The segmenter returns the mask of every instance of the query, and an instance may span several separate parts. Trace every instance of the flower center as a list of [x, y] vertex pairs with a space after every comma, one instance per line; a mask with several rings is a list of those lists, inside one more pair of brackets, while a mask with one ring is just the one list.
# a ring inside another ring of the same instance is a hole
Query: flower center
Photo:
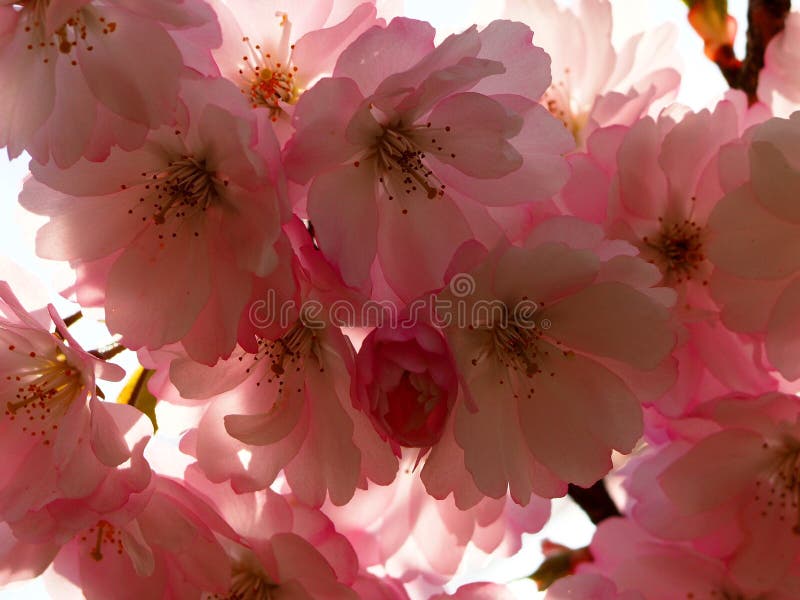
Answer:
[[80, 537], [80, 542], [84, 545], [88, 547], [89, 556], [95, 561], [100, 562], [104, 557], [110, 553], [114, 553], [121, 556], [124, 552], [122, 538], [119, 531], [112, 525], [106, 521], [102, 520], [86, 531]]
[[272, 581], [261, 569], [254, 569], [244, 564], [235, 564], [232, 569], [232, 581], [230, 591], [224, 595], [215, 594], [209, 597], [215, 600], [275, 600], [278, 596], [280, 586]]
[[[208, 171], [204, 160], [199, 160], [191, 156], [182, 156], [181, 158], [170, 162], [166, 169], [153, 173], [142, 172], [141, 176], [148, 179], [148, 183], [140, 187], [145, 191], [138, 199], [138, 204], [128, 210], [128, 214], [137, 216], [143, 222], [149, 221], [157, 226], [161, 226], [171, 222], [179, 226], [185, 218], [204, 213], [210, 206], [221, 203], [219, 185], [227, 186], [229, 181], [218, 179], [215, 173]], [[177, 237], [177, 229], [170, 234], [173, 239]], [[163, 240], [167, 236], [162, 232], [158, 237]], [[199, 231], [194, 231], [195, 238], [200, 235]], [[128, 189], [126, 185], [121, 185], [122, 190]]]
[[[91, 7], [84, 7], [74, 12], [60, 27], [56, 28], [49, 39], [46, 34], [46, 14], [51, 0], [28, 0], [20, 3], [25, 32], [30, 34], [31, 39], [27, 46], [28, 51], [44, 51], [50, 49], [57, 49], [60, 54], [71, 55], [75, 47], [80, 43], [84, 44], [86, 51], [94, 51], [94, 46], [88, 42], [87, 19], [95, 20]], [[106, 21], [105, 17], [100, 16], [95, 18], [100, 27], [103, 35], [109, 35], [115, 32], [117, 28], [117, 22]], [[51, 58], [44, 56], [43, 62], [48, 63]], [[75, 66], [78, 61], [73, 58], [70, 63]]]
[[[394, 194], [403, 191], [407, 196], [423, 190], [429, 200], [444, 195], [445, 186], [437, 179], [432, 170], [427, 167], [424, 161], [426, 155], [412, 140], [408, 132], [385, 127], [383, 136], [379, 140], [377, 147], [377, 160], [379, 169], [383, 175], [380, 180], [389, 195], [390, 201], [395, 198]], [[392, 192], [387, 186], [386, 178], [391, 179], [396, 189]], [[439, 151], [443, 151], [443, 147], [439, 147]]]
[[[275, 113], [273, 118], [277, 118], [277, 113], [282, 112], [281, 103], [294, 104], [299, 100], [300, 91], [295, 84], [294, 73], [296, 67], [291, 71], [283, 67], [279, 63], [275, 65], [261, 66], [256, 65], [253, 69], [253, 76], [249, 87], [246, 91], [253, 108], [264, 107]], [[269, 61], [269, 54], [264, 58]]]
[[[300, 318], [281, 338], [274, 340], [258, 339], [259, 349], [252, 355], [252, 360], [256, 364], [267, 360], [268, 368], [263, 379], [256, 382], [257, 387], [261, 385], [264, 378], [269, 385], [277, 381], [279, 388], [279, 393], [283, 391], [288, 377], [302, 372], [305, 359], [314, 353], [317, 339], [313, 329], [306, 326]], [[249, 374], [253, 369], [252, 365], [245, 370]], [[244, 355], [238, 359], [244, 361]]]
[[297, 103], [302, 92], [297, 82], [296, 76], [299, 68], [292, 64], [291, 52], [295, 47], [289, 43], [291, 32], [291, 24], [286, 13], [277, 12], [276, 17], [280, 18], [280, 25], [282, 33], [277, 49], [277, 58], [273, 53], [265, 51], [261, 44], [253, 44], [248, 36], [241, 38], [247, 48], [247, 53], [242, 58], [243, 62], [238, 71], [242, 81], [241, 90], [248, 98], [253, 108], [267, 108], [271, 113], [272, 120], [276, 122], [283, 110], [283, 105], [287, 104], [292, 105]]
[[446, 392], [436, 384], [428, 374], [413, 373], [405, 371], [396, 387], [386, 393], [387, 406], [385, 412], [379, 416], [382, 423], [389, 431], [393, 440], [406, 447], [429, 447], [435, 444], [441, 436], [441, 431], [449, 411]]
[[206, 168], [205, 161], [200, 161], [188, 156], [172, 162], [169, 166], [161, 175], [154, 175], [153, 179], [159, 182], [152, 186], [157, 192], [156, 212], [153, 216], [153, 221], [157, 224], [163, 224], [170, 213], [177, 217], [185, 217], [188, 211], [200, 210], [204, 211], [213, 203], [219, 200], [214, 174], [209, 172]]
[[536, 326], [531, 313], [526, 310], [512, 311], [507, 305], [498, 302], [490, 307], [477, 319], [474, 311], [473, 322], [470, 328], [489, 332], [489, 337], [471, 363], [476, 366], [489, 355], [494, 355], [503, 367], [513, 372], [522, 373], [526, 378], [531, 378], [538, 373], [542, 372], [541, 363], [548, 354], [551, 347], [549, 343], [542, 341], [543, 331]]
[[800, 535], [800, 441], [793, 438], [787, 437], [777, 447], [764, 443], [763, 450], [773, 453], [774, 457], [770, 469], [764, 478], [756, 481], [757, 491], [755, 499], [763, 502], [761, 516], [765, 517], [778, 510], [778, 517], [780, 521], [786, 521], [786, 513], [790, 512], [794, 519], [792, 529], [793, 533]]
[[244, 566], [233, 566], [233, 572], [231, 586], [231, 590], [228, 594], [226, 600], [272, 600], [278, 597], [279, 585], [272, 582], [266, 574], [262, 572], [258, 573]]
[[546, 91], [542, 99], [542, 103], [548, 111], [564, 125], [566, 129], [570, 131], [576, 141], [580, 143], [581, 134], [589, 119], [590, 107], [580, 106], [578, 101], [571, 92], [570, 75], [570, 70], [567, 66], [564, 70], [563, 78], [553, 83]]
[[494, 348], [501, 362], [506, 368], [523, 373], [529, 378], [541, 371], [538, 363], [541, 359], [537, 341], [542, 335], [534, 328], [520, 326], [512, 320], [506, 324], [494, 328], [493, 333]]
[[80, 371], [68, 363], [65, 355], [57, 347], [52, 356], [44, 356], [35, 352], [24, 353], [11, 344], [7, 351], [24, 356], [26, 364], [13, 373], [6, 375], [5, 379], [16, 387], [14, 400], [6, 402], [5, 415], [24, 432], [35, 438], [42, 438], [45, 445], [50, 445], [53, 432], [57, 431], [60, 418], [66, 413], [73, 400], [78, 398], [84, 387]]
[[666, 279], [680, 283], [695, 276], [705, 258], [703, 251], [704, 237], [704, 229], [695, 222], [688, 219], [679, 222], [668, 224], [661, 219], [661, 229], [654, 238], [644, 237], [642, 242], [652, 256], [650, 262], [658, 265]]

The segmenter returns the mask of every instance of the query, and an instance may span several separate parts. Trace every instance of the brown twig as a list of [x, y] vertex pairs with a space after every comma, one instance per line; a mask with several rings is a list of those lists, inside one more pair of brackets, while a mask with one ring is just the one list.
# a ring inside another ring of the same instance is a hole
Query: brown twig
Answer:
[[107, 347], [91, 350], [88, 353], [102, 360], [109, 360], [126, 350], [125, 346], [117, 342], [114, 342]]
[[717, 65], [731, 88], [741, 90], [745, 92], [751, 105], [758, 101], [757, 92], [759, 75], [765, 64], [765, 52], [770, 41], [784, 29], [786, 19], [791, 9], [791, 0], [749, 0], [746, 55], [742, 61], [737, 58], [733, 47], [730, 43], [716, 44], [706, 38], [707, 53]]
[[757, 91], [759, 75], [764, 66], [764, 59], [767, 46], [774, 36], [783, 31], [786, 19], [791, 9], [791, 0], [749, 0], [746, 56], [742, 63], [738, 79], [737, 89], [743, 90], [747, 95], [752, 105], [757, 101]]
[[139, 373], [131, 391], [130, 397], [128, 400], [128, 404], [135, 407], [137, 406], [137, 401], [145, 387], [146, 384], [152, 371], [147, 369], [144, 369]]
[[584, 511], [595, 526], [606, 518], [622, 516], [616, 505], [609, 495], [605, 485], [604, 480], [601, 479], [589, 488], [582, 488], [570, 483], [568, 490], [568, 494]]
[[79, 311], [75, 313], [64, 318], [63, 320], [66, 327], [70, 327], [83, 317], [82, 311]]

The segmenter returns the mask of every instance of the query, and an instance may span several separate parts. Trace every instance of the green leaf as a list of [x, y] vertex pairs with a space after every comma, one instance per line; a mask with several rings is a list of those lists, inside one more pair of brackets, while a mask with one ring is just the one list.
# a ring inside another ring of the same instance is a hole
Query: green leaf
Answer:
[[156, 371], [139, 367], [134, 374], [128, 381], [118, 397], [117, 403], [126, 404], [133, 406], [149, 417], [156, 432], [158, 428], [155, 412], [155, 408], [157, 401], [156, 397], [148, 390], [147, 383]]

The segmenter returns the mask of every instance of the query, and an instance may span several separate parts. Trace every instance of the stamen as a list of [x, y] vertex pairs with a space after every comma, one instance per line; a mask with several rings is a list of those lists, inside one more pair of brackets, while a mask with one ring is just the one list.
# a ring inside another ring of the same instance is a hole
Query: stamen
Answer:
[[23, 431], [36, 438], [42, 438], [45, 445], [49, 445], [52, 441], [51, 437], [57, 429], [60, 418], [66, 413], [73, 401], [86, 392], [80, 371], [68, 363], [65, 355], [58, 346], [54, 346], [54, 353], [49, 356], [34, 352], [26, 353], [11, 344], [7, 351], [24, 355], [28, 361], [26, 366], [6, 376], [6, 381], [15, 381], [17, 385], [15, 399], [7, 402], [5, 408], [5, 415]]
[[[60, 54], [71, 56], [80, 42], [87, 51], [94, 51], [94, 46], [88, 42], [88, 28], [86, 22], [88, 18], [94, 19], [91, 6], [84, 7], [74, 12], [60, 27], [56, 28], [48, 39], [46, 32], [47, 12], [51, 0], [31, 0], [21, 3], [22, 9], [21, 19], [25, 23], [24, 31], [30, 35], [30, 43], [26, 46], [29, 51], [45, 51], [52, 48], [56, 49]], [[117, 29], [117, 23], [108, 21], [103, 17], [97, 17], [97, 21], [102, 27], [101, 31], [103, 35], [113, 34]], [[78, 65], [75, 55], [70, 62], [74, 66]], [[47, 63], [50, 59], [46, 53], [42, 60]]]
[[[390, 199], [394, 199], [386, 184], [386, 179], [392, 176], [393, 172], [399, 174], [400, 178], [394, 180], [400, 182], [404, 188], [406, 195], [411, 195], [420, 188], [425, 191], [428, 199], [433, 199], [444, 195], [445, 186], [438, 180], [432, 170], [428, 168], [424, 161], [425, 153], [417, 148], [411, 137], [416, 133], [413, 129], [408, 131], [387, 127], [377, 146], [377, 155], [379, 170], [385, 174], [380, 180]], [[426, 126], [415, 128], [419, 130], [425, 129], [427, 135], [433, 131]]]
[[278, 44], [278, 54], [284, 58], [275, 59], [271, 53], [265, 52], [260, 44], [253, 44], [248, 36], [241, 39], [247, 46], [247, 52], [243, 57], [243, 66], [238, 70], [242, 80], [242, 93], [247, 96], [253, 108], [267, 108], [271, 113], [272, 120], [276, 121], [283, 111], [282, 104], [296, 104], [302, 92], [297, 82], [298, 67], [292, 64], [291, 51], [294, 46], [290, 46], [291, 24], [286, 13], [276, 13], [282, 29], [281, 39]]
[[83, 545], [88, 545], [88, 554], [94, 560], [98, 562], [110, 557], [108, 555], [110, 550], [119, 556], [124, 553], [124, 548], [120, 532], [110, 523], [104, 520], [99, 520], [96, 525], [91, 527], [80, 536], [80, 543]]
[[244, 565], [235, 565], [232, 570], [232, 581], [230, 591], [227, 595], [222, 597], [225, 600], [272, 600], [276, 598], [280, 586], [272, 581], [263, 570], [256, 571]]
[[[220, 203], [220, 198], [217, 185], [227, 183], [217, 179], [215, 173], [208, 171], [204, 160], [197, 159], [192, 156], [184, 156], [179, 159], [171, 162], [166, 169], [152, 174], [142, 173], [142, 177], [148, 177], [151, 182], [143, 186], [147, 193], [138, 199], [144, 208], [146, 200], [150, 200], [151, 220], [156, 225], [164, 225], [171, 217], [180, 219], [198, 211], [206, 211], [209, 206]], [[129, 214], [138, 213], [134, 208], [130, 208]], [[143, 222], [147, 220], [146, 216], [142, 218]], [[172, 237], [176, 237], [176, 233], [172, 233]]]
[[679, 283], [691, 279], [695, 276], [705, 259], [703, 251], [705, 229], [690, 219], [686, 219], [680, 222], [668, 223], [662, 222], [661, 229], [654, 238], [644, 237], [642, 241], [645, 248], [649, 250], [650, 262], [660, 266], [665, 279]]
[[[800, 444], [796, 439], [786, 437], [776, 449], [766, 443], [763, 449], [777, 453], [766, 483], [769, 487], [769, 491], [759, 489], [759, 493], [768, 493], [769, 497], [765, 498], [768, 510], [779, 510], [783, 513], [787, 510], [794, 513], [793, 533], [800, 535]], [[782, 522], [785, 518], [782, 513], [779, 517]]]

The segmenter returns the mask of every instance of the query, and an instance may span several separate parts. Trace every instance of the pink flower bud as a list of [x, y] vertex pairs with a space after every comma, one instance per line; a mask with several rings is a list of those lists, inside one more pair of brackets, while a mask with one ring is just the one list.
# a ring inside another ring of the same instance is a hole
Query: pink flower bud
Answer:
[[457, 395], [458, 383], [450, 350], [440, 332], [427, 324], [417, 324], [409, 328], [377, 328], [366, 338], [358, 355], [353, 395], [361, 409], [368, 413], [380, 434], [400, 446], [425, 448], [434, 445], [440, 438], [446, 421]]

